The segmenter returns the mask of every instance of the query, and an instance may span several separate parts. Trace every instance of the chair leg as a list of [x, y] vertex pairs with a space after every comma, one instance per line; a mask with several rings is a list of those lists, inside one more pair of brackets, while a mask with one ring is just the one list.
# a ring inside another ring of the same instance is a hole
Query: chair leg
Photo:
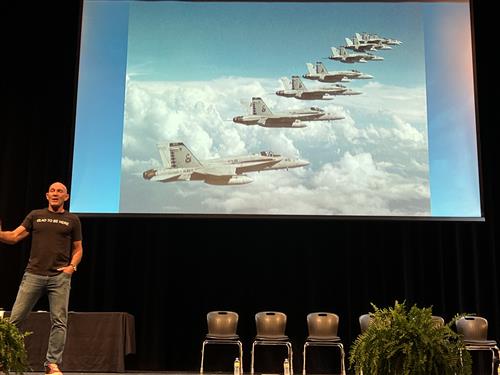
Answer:
[[342, 375], [346, 375], [345, 366], [345, 354], [343, 346], [343, 344], [339, 344], [340, 353], [341, 359], [341, 373]]
[[252, 343], [251, 356], [251, 374], [253, 375], [254, 373], [254, 356], [255, 346], [255, 342]]
[[243, 343], [239, 342], [237, 344], [239, 348], [240, 369], [240, 373], [242, 374], [244, 373], [243, 360], [243, 353], [242, 344]]
[[204, 341], [202, 345], [201, 356], [200, 373], [201, 374], [203, 374], [204, 356], [205, 343]]
[[306, 353], [307, 343], [304, 343], [303, 350], [303, 365], [302, 374], [305, 375], [306, 375]]
[[209, 340], [204, 340], [202, 346], [201, 353], [200, 374], [203, 374], [204, 370], [204, 366], [205, 348], [206, 345], [212, 343], [227, 344], [227, 345], [231, 344], [235, 344], [238, 345], [240, 364], [240, 369], [242, 374], [243, 372], [243, 349], [241, 341], [221, 342], [217, 342]]
[[290, 369], [290, 375], [293, 375], [293, 351], [292, 346], [290, 342], [287, 342], [286, 345], [288, 349], [288, 357]]
[[496, 367], [500, 368], [500, 358], [498, 346], [497, 348], [496, 346], [490, 350], [492, 350], [492, 375], [499, 375], [497, 370], [497, 374], [495, 374], [495, 367]]

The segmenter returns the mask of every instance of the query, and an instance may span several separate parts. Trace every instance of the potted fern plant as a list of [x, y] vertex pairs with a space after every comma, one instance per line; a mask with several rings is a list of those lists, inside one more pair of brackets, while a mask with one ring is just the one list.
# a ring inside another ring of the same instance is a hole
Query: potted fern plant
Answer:
[[445, 325], [438, 324], [432, 319], [432, 308], [419, 308], [415, 305], [408, 309], [404, 302], [399, 304], [396, 300], [394, 307], [384, 308], [379, 308], [372, 304], [374, 311], [371, 315], [372, 320], [365, 332], [358, 336], [351, 348], [349, 360], [351, 368], [355, 369], [355, 374], [374, 375], [468, 375], [472, 374], [472, 367], [470, 354], [465, 348], [463, 338], [450, 328], [460, 316], [456, 316], [452, 321]]
[[16, 326], [9, 322], [8, 319], [0, 318], [0, 373], [2, 372], [8, 375], [11, 372], [20, 374], [29, 369], [27, 363], [27, 354], [24, 343], [24, 338], [30, 333], [20, 333]]

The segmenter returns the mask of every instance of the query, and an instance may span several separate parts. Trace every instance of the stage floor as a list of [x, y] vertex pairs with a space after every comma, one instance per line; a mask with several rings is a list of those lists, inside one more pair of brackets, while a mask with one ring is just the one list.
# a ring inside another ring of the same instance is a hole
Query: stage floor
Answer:
[[[154, 371], [148, 372], [137, 372], [133, 371], [122, 373], [111, 372], [107, 373], [97, 372], [68, 372], [64, 371], [63, 373], [69, 375], [200, 375], [200, 372], [186, 372], [178, 371], [158, 372]], [[214, 373], [204, 372], [203, 375], [233, 375], [232, 373], [228, 373], [218, 372]], [[46, 375], [42, 372], [25, 372], [25, 374], [30, 375]], [[309, 375], [341, 375], [334, 373], [323, 373], [321, 374], [306, 374]], [[261, 374], [256, 372], [255, 375], [282, 375], [278, 374], [265, 373]], [[244, 373], [241, 375], [250, 375], [250, 373]], [[302, 375], [301, 373], [297, 374], [296, 373], [293, 375]]]

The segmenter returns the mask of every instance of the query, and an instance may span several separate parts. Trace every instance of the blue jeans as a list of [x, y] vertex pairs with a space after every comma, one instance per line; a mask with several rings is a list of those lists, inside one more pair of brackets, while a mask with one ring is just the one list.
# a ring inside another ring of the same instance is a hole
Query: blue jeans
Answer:
[[71, 286], [71, 275], [62, 272], [55, 276], [41, 276], [25, 272], [11, 313], [10, 321], [18, 327], [21, 325], [31, 311], [38, 300], [46, 293], [49, 301], [51, 322], [52, 324], [49, 339], [45, 365], [52, 363], [60, 364], [62, 361], [62, 356], [66, 340], [68, 309], [69, 297]]

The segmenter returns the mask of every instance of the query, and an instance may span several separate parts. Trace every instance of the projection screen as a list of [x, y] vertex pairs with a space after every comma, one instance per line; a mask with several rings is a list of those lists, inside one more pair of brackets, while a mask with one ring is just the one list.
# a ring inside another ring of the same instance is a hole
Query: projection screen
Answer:
[[243, 2], [115, 1], [83, 0], [70, 210], [84, 214], [254, 215], [341, 217], [378, 217], [482, 219], [479, 175], [470, 2], [466, 1], [398, 2]]

